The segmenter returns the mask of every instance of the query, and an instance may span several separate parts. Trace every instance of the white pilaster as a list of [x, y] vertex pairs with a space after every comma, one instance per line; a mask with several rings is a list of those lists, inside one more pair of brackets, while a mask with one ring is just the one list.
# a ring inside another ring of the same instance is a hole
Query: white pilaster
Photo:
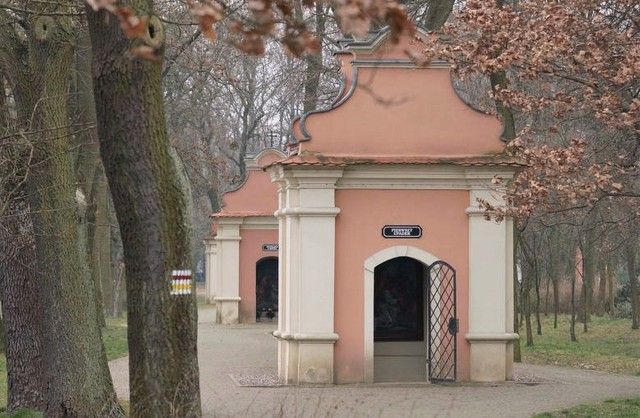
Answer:
[[505, 220], [506, 224], [506, 252], [507, 256], [506, 273], [506, 296], [505, 305], [507, 308], [506, 323], [505, 325], [506, 333], [515, 337], [507, 342], [506, 351], [506, 361], [505, 380], [513, 380], [513, 360], [514, 352], [513, 348], [515, 340], [520, 336], [514, 333], [514, 271], [515, 267], [514, 252], [514, 220], [510, 217]]
[[279, 246], [278, 259], [279, 257], [278, 280], [278, 308], [279, 312], [278, 319], [278, 328], [273, 334], [278, 340], [278, 375], [281, 379], [286, 381], [288, 367], [287, 360], [287, 345], [285, 340], [280, 338], [286, 329], [286, 318], [288, 318], [289, 307], [287, 302], [289, 298], [288, 295], [287, 265], [290, 264], [285, 262], [288, 253], [287, 236], [287, 222], [285, 216], [280, 214], [280, 210], [286, 207], [287, 197], [287, 186], [286, 182], [282, 176], [282, 171], [274, 170], [270, 170], [271, 180], [278, 184], [278, 210], [273, 214], [277, 217], [279, 234], [278, 233]]
[[500, 196], [493, 190], [470, 190], [470, 207], [466, 210], [469, 217], [469, 332], [465, 337], [471, 345], [470, 376], [472, 381], [488, 382], [493, 381], [503, 381], [510, 377], [512, 354], [508, 353], [512, 348], [512, 343], [518, 336], [512, 332], [513, 311], [512, 280], [512, 254], [513, 248], [511, 239], [513, 223], [507, 220], [501, 222], [489, 221], [484, 218], [485, 213], [478, 205], [477, 198], [483, 199], [495, 204], [502, 204]]
[[217, 277], [214, 301], [216, 302], [216, 322], [223, 324], [237, 324], [239, 321], [239, 261], [240, 226], [243, 219], [231, 218], [220, 218], [218, 221], [218, 234], [215, 239], [217, 243], [217, 260], [216, 264], [217, 272]]
[[214, 303], [216, 284], [216, 260], [217, 262], [216, 253], [216, 242], [214, 237], [203, 239], [205, 246], [205, 298], [208, 304]]
[[287, 384], [310, 383], [333, 383], [333, 345], [338, 337], [334, 332], [335, 221], [339, 209], [335, 207], [335, 184], [343, 170], [335, 169], [281, 168], [271, 176], [281, 179], [280, 208], [277, 215], [281, 221], [280, 247], [282, 264], [280, 276], [282, 286], [280, 305], [286, 308], [280, 311], [281, 317], [278, 331], [274, 334], [281, 340], [279, 374]]

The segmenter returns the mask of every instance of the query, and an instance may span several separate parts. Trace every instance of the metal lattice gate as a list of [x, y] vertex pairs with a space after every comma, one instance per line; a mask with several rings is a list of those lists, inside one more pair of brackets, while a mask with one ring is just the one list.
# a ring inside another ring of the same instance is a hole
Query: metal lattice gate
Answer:
[[428, 334], [428, 376], [430, 381], [456, 381], [457, 353], [456, 335], [458, 331], [458, 321], [456, 315], [456, 272], [448, 263], [441, 261], [436, 261], [428, 267], [428, 273], [427, 282], [429, 298], [427, 312]]

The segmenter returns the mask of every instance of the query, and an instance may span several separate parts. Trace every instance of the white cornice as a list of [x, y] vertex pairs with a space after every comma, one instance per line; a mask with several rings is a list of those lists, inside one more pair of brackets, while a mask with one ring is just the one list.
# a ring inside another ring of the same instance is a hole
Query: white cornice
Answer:
[[443, 165], [370, 165], [368, 166], [352, 166], [344, 170], [344, 175], [336, 183], [336, 189], [412, 189], [465, 190], [495, 188], [491, 182], [496, 175], [507, 181], [513, 177], [515, 171], [512, 167], [498, 166], [465, 166]]
[[340, 209], [336, 207], [290, 207], [276, 211], [275, 215], [278, 217], [286, 216], [290, 217], [294, 216], [317, 217], [323, 217], [330, 216], [335, 217], [340, 213]]
[[275, 215], [271, 217], [246, 217], [240, 227], [241, 230], [247, 229], [258, 230], [272, 230], [278, 228], [278, 221]]
[[486, 165], [468, 166], [448, 164], [373, 164], [371, 165], [354, 165], [343, 168], [327, 167], [290, 166], [286, 167], [277, 166], [269, 169], [273, 181], [277, 181], [282, 189], [298, 188], [375, 189], [422, 189], [455, 190], [492, 189], [497, 188], [491, 183], [496, 175], [506, 182], [513, 178], [516, 170], [514, 167], [501, 165]]
[[415, 62], [408, 59], [372, 59], [355, 59], [350, 62], [354, 67], [365, 68], [401, 68], [424, 69], [450, 69], [451, 67], [449, 63], [445, 61], [433, 61], [426, 65], [417, 65]]

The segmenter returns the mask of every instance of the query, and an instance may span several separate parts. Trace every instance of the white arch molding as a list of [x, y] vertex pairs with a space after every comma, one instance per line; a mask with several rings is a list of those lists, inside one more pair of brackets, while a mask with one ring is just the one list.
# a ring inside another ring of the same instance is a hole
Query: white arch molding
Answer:
[[402, 245], [404, 246], [395, 246], [386, 248], [374, 254], [365, 260], [364, 265], [364, 382], [369, 383], [374, 383], [374, 271], [377, 266], [389, 260], [399, 257], [408, 257], [419, 261], [428, 266], [439, 260], [437, 257], [425, 251], [415, 247]]

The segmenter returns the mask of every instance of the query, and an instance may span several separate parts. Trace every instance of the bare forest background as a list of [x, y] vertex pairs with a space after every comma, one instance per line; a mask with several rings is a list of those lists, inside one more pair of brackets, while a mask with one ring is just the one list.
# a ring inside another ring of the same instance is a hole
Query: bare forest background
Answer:
[[631, 0], [586, 1], [426, 0], [387, 3], [341, 0], [336, 2], [268, 1], [202, 3], [153, 1], [30, 2], [19, 0], [0, 0], [0, 297], [9, 374], [9, 411], [26, 406], [46, 412], [46, 416], [124, 416], [114, 394], [99, 336], [105, 317], [127, 316], [132, 357], [132, 416], [200, 416], [195, 347], [195, 295], [178, 301], [169, 297], [169, 270], [190, 267], [199, 281], [205, 279], [203, 239], [210, 235], [210, 215], [222, 208], [224, 192], [242, 183], [246, 173], [244, 158], [265, 148], [286, 149], [291, 121], [303, 113], [329, 106], [342, 83], [333, 54], [347, 33], [363, 34], [390, 24], [394, 33], [413, 32], [410, 21], [433, 32], [421, 41], [425, 54], [410, 57], [420, 64], [435, 58], [450, 60], [455, 71], [453, 82], [461, 97], [473, 106], [502, 118], [508, 151], [528, 165], [512, 185], [508, 208], [487, 207], [488, 218], [516, 217], [516, 325], [525, 344], [534, 344], [534, 335], [542, 333], [540, 315], [571, 314], [572, 324], [566, 336], [576, 341], [588, 329], [591, 315], [629, 318], [634, 333], [640, 328], [639, 274], [640, 242], [640, 97], [640, 6]]

